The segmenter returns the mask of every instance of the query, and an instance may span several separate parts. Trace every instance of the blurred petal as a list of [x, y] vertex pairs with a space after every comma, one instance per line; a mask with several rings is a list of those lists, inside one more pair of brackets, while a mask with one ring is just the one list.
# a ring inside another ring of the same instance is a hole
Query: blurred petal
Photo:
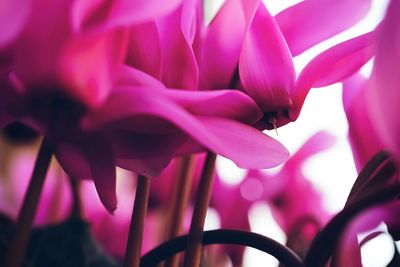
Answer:
[[261, 119], [262, 113], [252, 99], [239, 91], [228, 90], [208, 91], [206, 92], [190, 91], [166, 90], [165, 94], [180, 106], [187, 110], [191, 113], [204, 116], [219, 116], [236, 120], [251, 124]]
[[183, 32], [182, 29], [186, 29], [187, 25], [183, 25], [183, 23], [195, 23], [195, 17], [192, 17], [193, 21], [188, 21], [186, 16], [184, 20], [182, 17], [187, 15], [182, 12], [189, 10], [185, 10], [181, 7], [171, 14], [161, 19], [157, 20], [157, 25], [160, 35], [160, 40], [163, 62], [162, 82], [168, 87], [174, 88], [197, 89], [198, 83], [198, 70], [197, 61], [194, 54], [192, 44], [189, 40], [191, 36], [187, 36], [188, 32], [187, 31]]
[[359, 172], [371, 158], [385, 147], [379, 141], [376, 131], [373, 126], [370, 117], [368, 113], [369, 107], [366, 102], [365, 96], [367, 87], [367, 80], [360, 75], [355, 75], [343, 82], [343, 102], [349, 126], [349, 138], [356, 167]]
[[239, 61], [239, 68], [240, 78], [245, 90], [257, 103], [263, 111], [274, 111], [278, 109], [286, 108], [291, 105], [290, 92], [294, 85], [295, 74], [291, 55], [283, 36], [274, 18], [270, 15], [262, 2], [253, 0], [252, 1], [244, 0], [242, 1], [247, 20], [249, 24], [245, 37]]
[[129, 65], [145, 72], [151, 75], [156, 78], [161, 78], [161, 53], [160, 42], [158, 32], [156, 25], [154, 21], [149, 22], [140, 24], [130, 27], [130, 35], [128, 52], [126, 62]]
[[293, 93], [293, 107], [290, 111], [290, 116], [294, 121], [298, 117], [307, 94], [312, 87], [321, 87], [333, 84], [339, 82], [353, 74], [361, 68], [367, 61], [371, 59], [374, 54], [374, 45], [375, 35], [373, 31], [346, 41], [332, 47], [315, 57], [303, 70], [300, 74], [297, 81], [296, 87]]
[[68, 90], [84, 103], [93, 108], [99, 106], [108, 95], [114, 80], [114, 76], [117, 69], [123, 62], [125, 54], [127, 42], [127, 31], [111, 31], [106, 34], [84, 38], [80, 38], [70, 43], [65, 49], [60, 62], [61, 72], [62, 78], [65, 84], [69, 85]]
[[223, 5], [208, 27], [204, 39], [202, 54], [202, 60], [200, 65], [201, 85], [207, 89], [212, 88], [228, 88], [238, 66], [240, 51], [242, 46], [245, 29], [246, 24], [240, 0], [227, 0]]
[[108, 144], [107, 140], [99, 136], [94, 135], [86, 145], [87, 147], [86, 153], [90, 164], [91, 171], [93, 175], [93, 180], [100, 199], [105, 208], [111, 213], [115, 210], [117, 206], [116, 189], [116, 174], [115, 161], [112, 149]]
[[116, 84], [121, 85], [119, 86], [128, 85], [133, 86], [146, 87], [165, 88], [165, 86], [157, 79], [144, 72], [126, 65], [124, 65], [119, 68], [118, 73], [116, 80]]
[[369, 10], [371, 6], [371, 0], [306, 0], [288, 8], [276, 15], [276, 20], [288, 44], [293, 56], [296, 56], [314, 45], [337, 34], [353, 25], [363, 18]]
[[27, 21], [31, 11], [32, 5], [32, 0], [2, 0], [0, 7], [0, 30], [1, 34], [0, 37], [0, 50], [6, 46], [15, 39], [22, 30], [24, 26]]
[[399, 163], [400, 161], [400, 125], [398, 116], [399, 112], [400, 86], [400, 76], [398, 72], [400, 64], [400, 1], [392, 1], [388, 7], [387, 14], [378, 30], [377, 43], [377, 48], [372, 77], [372, 83], [368, 95], [369, 113], [372, 119], [376, 129], [382, 140], [391, 150], [396, 156]]
[[147, 1], [137, 0], [116, 0], [111, 2], [103, 0], [96, 0], [94, 1], [75, 1], [73, 8], [72, 23], [75, 31], [81, 31], [85, 28], [96, 27], [100, 28], [103, 32], [111, 28], [121, 27], [125, 26], [126, 27], [135, 24], [150, 21], [156, 18], [167, 14], [174, 10], [183, 0], [170, 0], [166, 1], [162, 0], [151, 0]]
[[90, 179], [93, 177], [92, 174], [89, 161], [86, 155], [81, 146], [76, 144], [62, 143], [58, 143], [55, 149], [55, 155], [58, 161], [68, 175], [74, 179]]
[[302, 164], [306, 162], [306, 160], [314, 155], [330, 148], [334, 145], [336, 141], [336, 137], [328, 132], [323, 131], [319, 131], [307, 140], [295, 154], [291, 156], [290, 160], [285, 163], [285, 168], [299, 168]]
[[[171, 124], [176, 126], [189, 136], [207, 148], [216, 153], [232, 159], [236, 163], [242, 167], [257, 168], [265, 168], [274, 166], [284, 161], [288, 156], [288, 152], [281, 144], [247, 125], [232, 121], [230, 119], [214, 118], [207, 116], [202, 117], [194, 116], [170, 100], [160, 95], [156, 98], [154, 97], [154, 91], [152, 92], [147, 88], [127, 88], [113, 95], [103, 108], [85, 120], [86, 127], [95, 127], [99, 125], [103, 125], [118, 120], [137, 117], [149, 117], [160, 118]], [[160, 123], [159, 131], [173, 130]], [[146, 130], [140, 126], [139, 129]], [[251, 160], [249, 155], [252, 155]]]

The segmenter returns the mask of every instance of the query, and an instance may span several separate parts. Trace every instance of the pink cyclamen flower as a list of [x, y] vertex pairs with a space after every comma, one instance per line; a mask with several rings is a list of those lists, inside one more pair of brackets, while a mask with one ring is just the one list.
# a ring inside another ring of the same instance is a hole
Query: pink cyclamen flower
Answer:
[[296, 80], [292, 58], [313, 45], [333, 35], [350, 26], [360, 19], [370, 7], [370, 1], [361, 0], [353, 1], [318, 1], [310, 0], [302, 2], [280, 13], [275, 17], [271, 16], [262, 2], [258, 0], [246, 1], [230, 0], [225, 2], [221, 9], [207, 29], [201, 53], [200, 73], [202, 85], [207, 88], [220, 88], [235, 87], [247, 92], [257, 103], [265, 114], [258, 127], [265, 128], [271, 128], [275, 126], [280, 126], [297, 119], [306, 96], [311, 87], [322, 87], [338, 82], [352, 74], [373, 56], [372, 42], [373, 33], [368, 34], [346, 41], [327, 50], [316, 57], [306, 66]]
[[[112, 192], [115, 176], [115, 161], [111, 147], [108, 141], [101, 132], [86, 132], [80, 126], [80, 120], [87, 111], [98, 108], [110, 94], [115, 78], [116, 71], [123, 62], [127, 43], [128, 26], [148, 20], [173, 10], [180, 1], [170, 1], [161, 8], [154, 9], [154, 5], [158, 5], [158, 1], [151, 1], [138, 5], [137, 1], [115, 1], [110, 5], [93, 1], [52, 1], [27, 1], [18, 12], [27, 16], [13, 16], [11, 20], [1, 20], [2, 28], [12, 23], [19, 25], [18, 34], [2, 39], [0, 54], [1, 59], [1, 96], [7, 96], [0, 100], [1, 117], [0, 125], [19, 119], [45, 134], [54, 146], [55, 154], [63, 167], [73, 178], [94, 178], [100, 195], [106, 207], [110, 210], [114, 210], [116, 199]], [[14, 4], [9, 1], [1, 7], [5, 13], [13, 11]], [[70, 164], [75, 165], [75, 169], [71, 171]], [[80, 155], [77, 151], [84, 152]]]
[[400, 163], [400, 123], [397, 115], [399, 112], [400, 86], [400, 78], [398, 74], [400, 55], [400, 27], [398, 22], [400, 18], [400, 2], [395, 0], [390, 2], [384, 19], [380, 26], [377, 36], [377, 42], [376, 55], [373, 70], [368, 88], [367, 97], [369, 109], [369, 113], [376, 130], [382, 141], [396, 157]]

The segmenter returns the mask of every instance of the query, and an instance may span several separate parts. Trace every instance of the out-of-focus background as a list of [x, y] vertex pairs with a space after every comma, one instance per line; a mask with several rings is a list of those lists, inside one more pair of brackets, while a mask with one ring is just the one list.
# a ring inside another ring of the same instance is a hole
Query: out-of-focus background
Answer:
[[[307, 98], [300, 117], [297, 121], [280, 128], [276, 132], [271, 130], [267, 133], [282, 142], [292, 154], [308, 139], [319, 130], [324, 130], [334, 135], [337, 140], [333, 147], [312, 157], [304, 165], [303, 171], [305, 175], [323, 195], [323, 204], [328, 211], [335, 213], [342, 209], [357, 175], [350, 147], [347, 138], [348, 127], [342, 104], [342, 88], [340, 83], [330, 86], [311, 90]], [[388, 0], [374, 0], [369, 14], [361, 21], [351, 28], [319, 44], [294, 58], [295, 65], [297, 74], [314, 56], [326, 49], [340, 42], [367, 32], [375, 28], [384, 15]], [[286, 240], [286, 236], [276, 223], [267, 205], [260, 203], [253, 206], [249, 214], [252, 231], [266, 235], [284, 244]], [[363, 265], [371, 267], [384, 266], [389, 262], [394, 252], [392, 240], [389, 236], [383, 235], [362, 247]], [[244, 176], [245, 171], [240, 169], [228, 160], [220, 157], [217, 162], [217, 171], [224, 181], [233, 185], [239, 183]], [[270, 256], [252, 249], [246, 249], [244, 259], [244, 265], [253, 267], [278, 266], [277, 261]], [[269, 11], [273, 16], [289, 6], [302, 1], [296, 0], [264, 0]], [[224, 1], [220, 0], [206, 0], [205, 7], [206, 17], [209, 21]], [[218, 224], [218, 215], [213, 212], [209, 212], [207, 229], [217, 228]], [[362, 70], [362, 74], [368, 76], [372, 67], [371, 61]], [[266, 171], [267, 172], [277, 172], [280, 167]], [[377, 246], [380, 248], [378, 253], [373, 251]], [[381, 230], [385, 231], [385, 226], [381, 224]]]

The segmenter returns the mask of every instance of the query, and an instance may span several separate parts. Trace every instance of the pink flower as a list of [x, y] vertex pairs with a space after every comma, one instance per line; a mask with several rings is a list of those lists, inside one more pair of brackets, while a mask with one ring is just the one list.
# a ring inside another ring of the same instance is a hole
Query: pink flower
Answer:
[[229, 0], [223, 6], [208, 28], [205, 35], [200, 67], [201, 83], [207, 88], [218, 88], [235, 87], [243, 90], [255, 100], [265, 115], [258, 126], [264, 128], [274, 128], [273, 124], [278, 127], [296, 119], [299, 115], [301, 107], [307, 94], [311, 87], [321, 87], [338, 82], [352, 74], [373, 56], [372, 41], [372, 34], [367, 34], [347, 41], [331, 48], [316, 57], [305, 67], [296, 80], [292, 58], [313, 45], [337, 33], [350, 26], [361, 18], [366, 12], [370, 5], [370, 1], [320, 1], [308, 0], [283, 11], [275, 17], [271, 16], [262, 2], [258, 0], [247, 1]]
[[[172, 157], [195, 152], [203, 151], [207, 149], [231, 159], [237, 164], [244, 167], [261, 168], [275, 166], [285, 160], [288, 155], [286, 149], [276, 141], [249, 126], [261, 116], [260, 112], [252, 100], [240, 92], [227, 91], [201, 92], [167, 89], [155, 79], [137, 70], [126, 67], [118, 85], [114, 90], [113, 94], [103, 106], [85, 119], [84, 124], [87, 129], [105, 128], [110, 135], [119, 137], [112, 139], [116, 148], [119, 166], [130, 169], [134, 168], [136, 172], [156, 177], [168, 163]], [[150, 82], [152, 86], [143, 86]], [[247, 155], [253, 155], [251, 160]]]
[[400, 145], [399, 141], [400, 131], [400, 124], [397, 115], [399, 111], [400, 87], [400, 79], [397, 70], [399, 66], [400, 54], [400, 28], [398, 22], [400, 18], [400, 3], [397, 1], [391, 1], [388, 7], [386, 15], [380, 26], [377, 36], [377, 45], [373, 71], [368, 89], [367, 97], [369, 109], [369, 113], [376, 130], [383, 143], [389, 148], [399, 161], [400, 159]]

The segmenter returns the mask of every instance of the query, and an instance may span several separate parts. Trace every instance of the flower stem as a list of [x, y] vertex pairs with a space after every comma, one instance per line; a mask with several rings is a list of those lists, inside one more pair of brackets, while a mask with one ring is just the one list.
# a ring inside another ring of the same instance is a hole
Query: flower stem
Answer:
[[18, 267], [22, 263], [29, 238], [34, 219], [47, 171], [51, 161], [52, 150], [46, 138], [44, 138], [41, 145], [36, 161], [28, 189], [25, 196], [13, 233], [11, 240], [9, 244], [5, 263], [4, 267]]
[[73, 178], [74, 177], [69, 177], [69, 180], [72, 194], [73, 200], [73, 201], [70, 214], [70, 218], [81, 219], [83, 218], [82, 199], [81, 201], [80, 190], [80, 181]]
[[124, 267], [139, 267], [141, 254], [141, 250], [143, 237], [145, 217], [146, 217], [149, 196], [150, 188], [150, 178], [140, 175], [139, 174], [138, 179], [136, 193], [130, 228], [126, 250], [125, 255], [124, 263]]
[[[202, 240], [202, 244], [206, 245], [217, 244], [228, 244], [246, 246], [254, 248], [269, 254], [273, 256], [286, 266], [295, 267], [303, 267], [301, 260], [293, 251], [272, 239], [256, 233], [234, 230], [218, 229], [220, 230], [205, 231]], [[184, 235], [168, 241], [155, 248], [142, 257], [141, 263], [141, 267], [148, 267], [155, 266], [167, 258], [175, 254], [185, 250], [187, 245], [188, 235]]]
[[[195, 162], [195, 158], [192, 154], [188, 156], [185, 156], [180, 160], [178, 173], [177, 180], [174, 185], [173, 199], [172, 200], [169, 215], [168, 227], [166, 235], [166, 240], [172, 239], [180, 234], [182, 230], [184, 218], [185, 211], [187, 208], [189, 202], [190, 190], [192, 186], [194, 172]], [[166, 262], [165, 267], [174, 267], [178, 266], [179, 260], [179, 255], [175, 255]]]
[[200, 180], [199, 187], [196, 197], [196, 200], [191, 223], [189, 234], [187, 242], [187, 249], [185, 253], [184, 262], [184, 267], [198, 267], [200, 264], [202, 245], [203, 230], [208, 206], [210, 201], [211, 194], [213, 181], [216, 156], [214, 153], [209, 152], [207, 155]]

